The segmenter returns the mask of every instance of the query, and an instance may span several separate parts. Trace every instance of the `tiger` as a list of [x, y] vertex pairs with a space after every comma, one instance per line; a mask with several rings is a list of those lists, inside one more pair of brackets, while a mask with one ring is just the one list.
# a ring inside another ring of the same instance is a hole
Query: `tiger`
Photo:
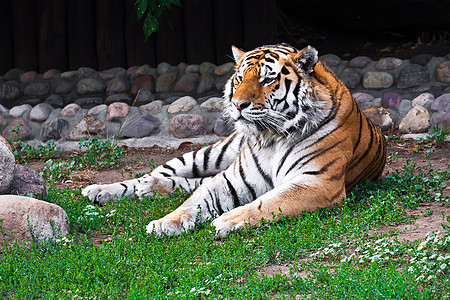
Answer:
[[234, 71], [224, 88], [224, 115], [234, 122], [235, 130], [231, 135], [211, 145], [173, 159], [158, 167], [151, 173], [140, 178], [112, 184], [88, 186], [81, 192], [95, 203], [103, 204], [115, 197], [152, 196], [154, 192], [167, 193], [178, 187], [192, 194], [181, 206], [160, 219], [151, 221], [145, 231], [157, 235], [177, 235], [194, 229], [196, 225], [212, 220], [217, 236], [225, 236], [230, 232], [246, 226], [259, 226], [263, 220], [276, 221], [282, 216], [297, 217], [305, 212], [341, 204], [342, 200], [354, 186], [366, 180], [376, 180], [381, 177], [386, 161], [386, 142], [381, 130], [362, 113], [348, 89], [326, 65], [318, 59], [318, 51], [310, 46], [299, 50], [287, 44], [279, 44], [259, 47], [247, 52], [232, 46], [232, 52], [236, 63]]

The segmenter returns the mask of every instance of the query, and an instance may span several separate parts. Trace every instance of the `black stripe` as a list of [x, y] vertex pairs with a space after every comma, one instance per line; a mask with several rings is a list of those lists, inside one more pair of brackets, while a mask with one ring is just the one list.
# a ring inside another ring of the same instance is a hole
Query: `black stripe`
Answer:
[[257, 198], [256, 193], [253, 187], [247, 182], [245, 178], [246, 176], [243, 169], [242, 164], [243, 163], [239, 164], [239, 173], [242, 179], [244, 184], [250, 192], [252, 196], [252, 201], [256, 199]]
[[353, 153], [354, 153], [359, 145], [361, 139], [362, 127], [362, 114], [359, 110], [359, 129], [357, 142], [355, 144], [353, 149]]
[[196, 158], [196, 157], [198, 150], [197, 150], [193, 152], [193, 158], [192, 173], [194, 178], [196, 178], [200, 177], [199, 174], [198, 167], [195, 160]]
[[273, 189], [273, 182], [271, 177], [266, 173], [262, 169], [257, 157], [255, 153], [250, 149], [251, 154], [256, 166], [258, 171], [268, 185], [269, 185], [270, 189]]
[[209, 157], [210, 159], [210, 153], [212, 149], [212, 146], [211, 146], [207, 148], [204, 153], [203, 168], [204, 171], [206, 171], [208, 167]]
[[184, 178], [185, 182], [186, 182], [189, 189], [191, 192], [193, 190], [187, 178]]
[[219, 197], [215, 197], [215, 202], [217, 209], [217, 213], [218, 211], [219, 215], [222, 215], [224, 212], [224, 210], [222, 209]]
[[159, 174], [163, 175], [165, 177], [172, 177], [172, 175], [170, 175], [164, 172], [159, 172]]
[[330, 166], [334, 164], [337, 160], [337, 158], [335, 158], [335, 159], [331, 161], [324, 166], [318, 170], [314, 171], [309, 171], [303, 172], [303, 174], [312, 175], [318, 175], [322, 174], [327, 171]]
[[220, 164], [222, 163], [223, 159], [223, 157], [226, 151], [230, 144], [234, 139], [235, 136], [233, 136], [223, 147], [221, 150], [221, 151], [218, 156], [216, 161], [215, 166], [216, 169], [220, 169]]
[[218, 213], [219, 213], [219, 211], [217, 207], [215, 205], [215, 198], [209, 189], [207, 189], [209, 196], [211, 199], [211, 205], [212, 205], [214, 210]]
[[164, 164], [163, 167], [172, 171], [175, 176], [176, 174], [176, 170], [172, 167], [167, 164]]
[[126, 184], [122, 183], [119, 184], [122, 185], [125, 189], [123, 193], [122, 192], [122, 196], [124, 196], [128, 189], [128, 186]]
[[184, 158], [181, 156], [176, 158], [181, 161], [184, 166], [186, 164]]
[[281, 70], [281, 73], [285, 75], [289, 74], [289, 71], [284, 65]]
[[234, 208], [235, 207], [239, 207], [240, 205], [238, 196], [234, 187], [228, 179], [225, 174], [224, 172], [223, 175], [223, 176], [226, 182], [228, 188], [231, 194], [233, 201]]
[[212, 217], [212, 212], [209, 205], [208, 201], [205, 199], [204, 201], [206, 205], [207, 210], [210, 216], [211, 215]]

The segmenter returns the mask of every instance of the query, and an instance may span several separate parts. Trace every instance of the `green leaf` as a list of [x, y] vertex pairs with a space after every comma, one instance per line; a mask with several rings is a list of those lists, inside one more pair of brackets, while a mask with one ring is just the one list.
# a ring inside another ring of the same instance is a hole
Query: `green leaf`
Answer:
[[145, 13], [147, 9], [147, 0], [136, 0], [135, 5], [136, 12], [139, 20], [142, 18]]

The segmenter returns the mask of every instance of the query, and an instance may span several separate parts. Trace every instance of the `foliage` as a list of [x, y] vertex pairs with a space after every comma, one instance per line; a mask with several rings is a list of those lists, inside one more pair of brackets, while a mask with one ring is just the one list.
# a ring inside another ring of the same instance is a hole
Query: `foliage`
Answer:
[[116, 166], [122, 157], [124, 157], [124, 150], [119, 146], [117, 142], [113, 142], [109, 139], [104, 141], [100, 140], [98, 137], [94, 137], [87, 140], [83, 139], [79, 140], [79, 151], [84, 151], [76, 155], [72, 155], [70, 159], [75, 165], [76, 169], [81, 169], [90, 167], [93, 168], [108, 168]]
[[414, 153], [418, 153], [423, 151], [427, 153], [431, 153], [435, 151], [436, 148], [438, 148], [444, 144], [446, 137], [450, 134], [448, 129], [446, 125], [441, 128], [440, 128], [437, 123], [436, 125], [433, 129], [433, 134], [429, 135], [424, 139], [422, 138], [418, 140], [414, 148]]
[[[81, 299], [217, 299], [305, 299], [442, 299], [450, 294], [449, 267], [449, 225], [443, 226], [444, 236], [429, 234], [425, 240], [417, 242], [400, 242], [384, 236], [371, 236], [368, 231], [383, 225], [411, 222], [405, 210], [417, 206], [422, 201], [449, 200], [438, 194], [450, 178], [450, 170], [435, 170], [408, 162], [403, 170], [387, 176], [380, 182], [362, 184], [344, 199], [341, 206], [308, 212], [297, 218], [282, 217], [278, 222], [265, 221], [261, 227], [243, 229], [224, 238], [217, 238], [210, 223], [180, 236], [158, 238], [144, 232], [149, 220], [160, 218], [181, 204], [189, 195], [180, 191], [167, 198], [122, 199], [102, 207], [94, 206], [78, 190], [60, 189], [52, 185], [48, 191], [47, 200], [61, 206], [67, 213], [72, 234], [47, 245], [34, 244], [30, 249], [17, 246], [4, 248], [0, 255], [0, 296], [9, 299], [33, 299], [37, 298], [60, 299], [74, 298]], [[269, 276], [262, 271], [268, 266], [289, 268], [285, 275], [276, 274]]]
[[143, 29], [147, 40], [150, 35], [158, 30], [162, 15], [165, 9], [169, 9], [172, 4], [179, 6], [181, 6], [180, 0], [135, 0], [135, 7], [138, 19], [140, 21], [144, 15], [145, 19], [143, 25]]

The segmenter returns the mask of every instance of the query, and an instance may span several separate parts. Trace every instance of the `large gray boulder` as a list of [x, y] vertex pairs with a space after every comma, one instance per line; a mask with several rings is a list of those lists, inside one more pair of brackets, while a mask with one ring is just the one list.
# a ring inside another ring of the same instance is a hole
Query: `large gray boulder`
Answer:
[[0, 194], [7, 191], [13, 179], [14, 174], [15, 162], [15, 158], [10, 146], [8, 142], [0, 135]]

